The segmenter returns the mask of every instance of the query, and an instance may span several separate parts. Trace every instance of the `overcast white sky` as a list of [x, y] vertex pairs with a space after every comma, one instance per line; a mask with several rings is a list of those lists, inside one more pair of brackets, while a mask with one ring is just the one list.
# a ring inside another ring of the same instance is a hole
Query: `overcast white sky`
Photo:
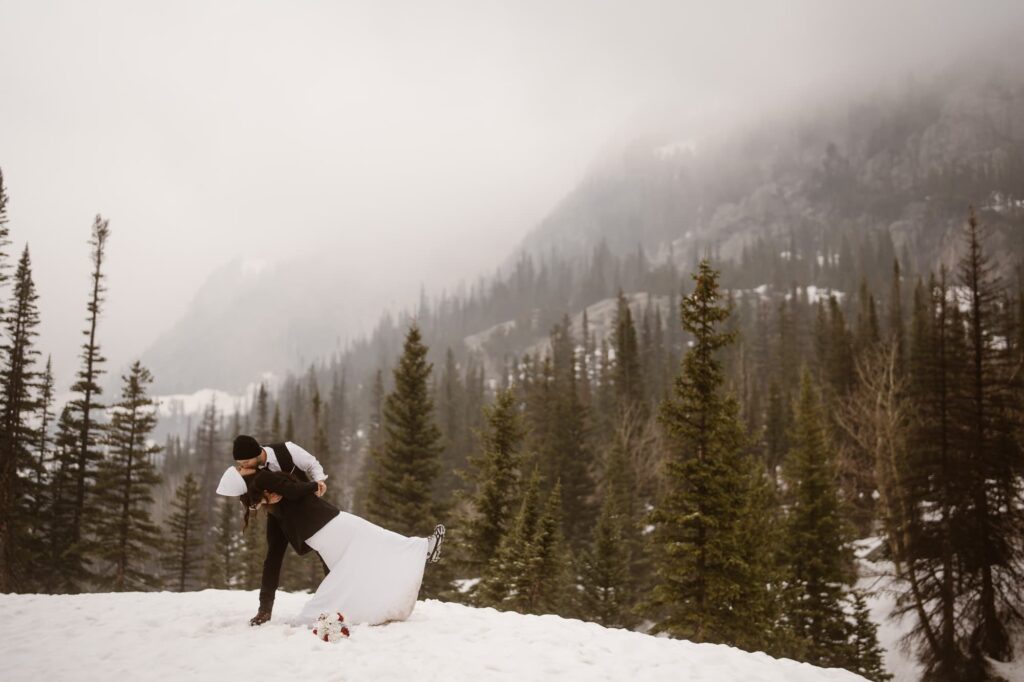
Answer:
[[15, 253], [30, 241], [42, 311], [42, 349], [54, 352], [60, 386], [70, 383], [85, 313], [89, 227], [97, 211], [110, 219], [108, 301], [99, 335], [115, 372], [177, 318], [210, 271], [238, 255], [275, 259], [329, 249], [339, 251], [339, 265], [365, 272], [368, 283], [391, 276], [409, 281], [412, 300], [422, 280], [430, 291], [493, 269], [548, 209], [578, 181], [601, 148], [667, 107], [706, 120], [708, 113], [745, 111], [831, 86], [841, 88], [939, 61], [972, 39], [1023, 27], [1021, 2], [880, 1], [676, 2], [572, 0], [432, 2], [188, 1], [0, 2], [0, 159], [11, 199], [8, 211]]

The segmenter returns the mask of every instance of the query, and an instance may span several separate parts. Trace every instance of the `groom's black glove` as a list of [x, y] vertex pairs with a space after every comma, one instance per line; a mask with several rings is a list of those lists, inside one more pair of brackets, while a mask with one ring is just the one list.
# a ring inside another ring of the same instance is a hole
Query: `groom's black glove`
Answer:
[[260, 609], [257, 613], [250, 621], [250, 626], [257, 626], [263, 624], [271, 619], [271, 612], [266, 610]]

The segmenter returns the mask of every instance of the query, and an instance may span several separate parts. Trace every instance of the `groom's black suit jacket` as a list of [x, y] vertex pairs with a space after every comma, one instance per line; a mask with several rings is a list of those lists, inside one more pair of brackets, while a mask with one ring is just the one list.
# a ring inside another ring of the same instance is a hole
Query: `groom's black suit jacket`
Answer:
[[315, 495], [318, 487], [316, 482], [299, 481], [286, 474], [262, 469], [255, 474], [254, 485], [259, 490], [273, 492], [282, 496], [282, 500], [268, 508], [269, 513], [268, 524], [271, 518], [276, 519], [280, 529], [287, 540], [300, 555], [313, 550], [304, 542], [340, 513], [338, 509]]

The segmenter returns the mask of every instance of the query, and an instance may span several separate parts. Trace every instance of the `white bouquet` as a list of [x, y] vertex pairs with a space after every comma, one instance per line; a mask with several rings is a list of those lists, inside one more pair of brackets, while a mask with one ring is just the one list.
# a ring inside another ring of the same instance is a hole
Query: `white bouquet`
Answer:
[[333, 615], [322, 613], [318, 617], [316, 626], [313, 631], [313, 634], [323, 641], [336, 642], [341, 640], [350, 636], [350, 631], [344, 623], [344, 618], [340, 612]]

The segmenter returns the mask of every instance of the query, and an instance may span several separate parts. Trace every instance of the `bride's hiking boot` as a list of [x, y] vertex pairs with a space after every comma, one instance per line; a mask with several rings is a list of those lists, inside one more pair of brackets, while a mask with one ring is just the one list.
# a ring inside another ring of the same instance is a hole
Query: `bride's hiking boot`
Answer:
[[445, 535], [445, 526], [439, 523], [435, 528], [433, 534], [428, 539], [428, 545], [427, 562], [437, 562], [440, 557], [441, 547], [443, 543]]

